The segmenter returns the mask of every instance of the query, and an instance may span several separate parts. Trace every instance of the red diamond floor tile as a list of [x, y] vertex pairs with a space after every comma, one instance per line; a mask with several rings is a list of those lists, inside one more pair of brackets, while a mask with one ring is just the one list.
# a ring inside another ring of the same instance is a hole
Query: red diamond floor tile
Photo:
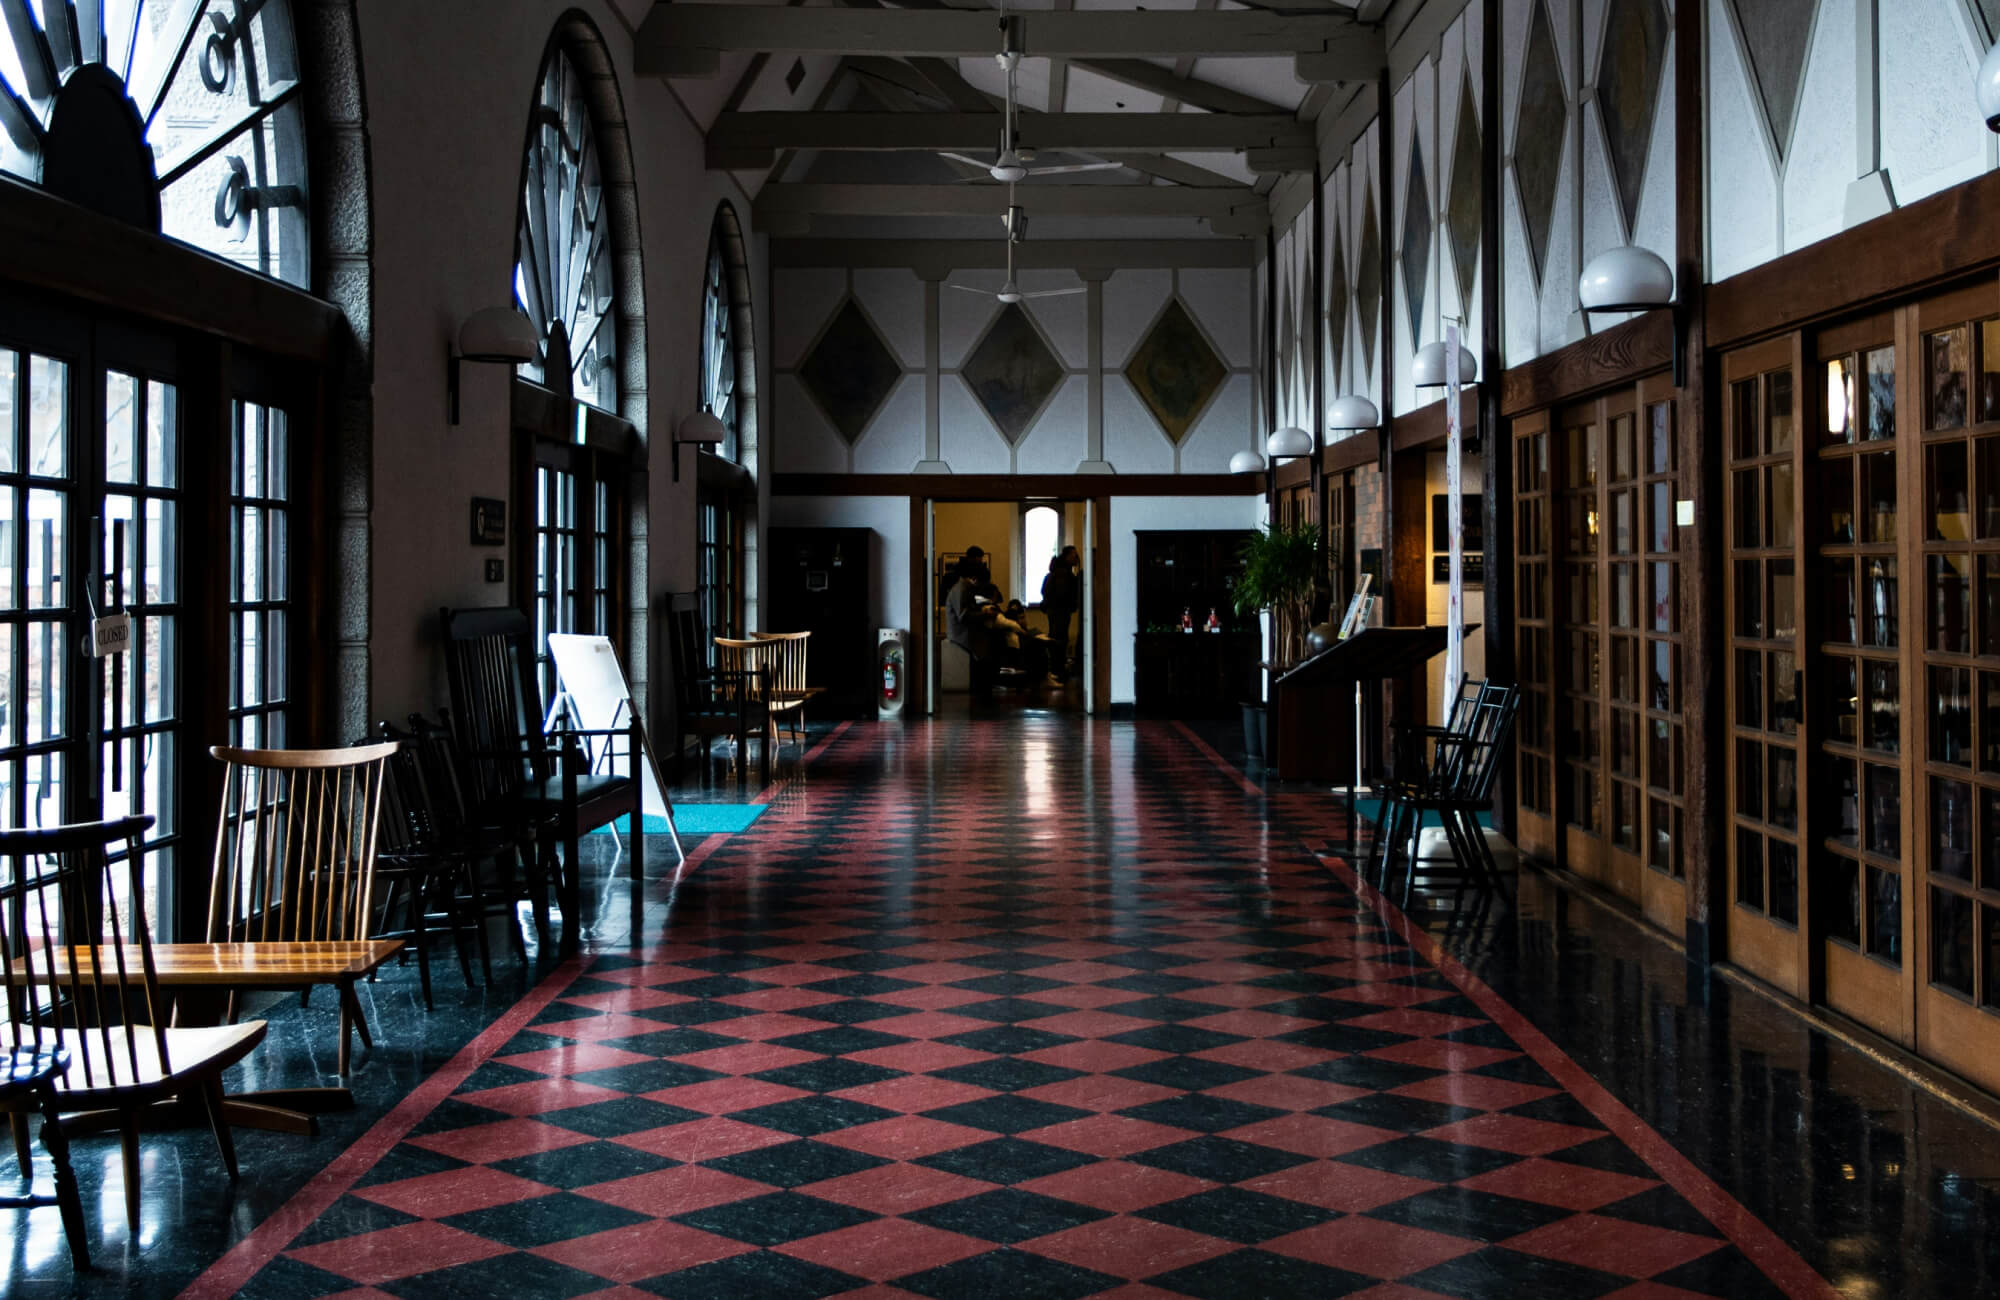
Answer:
[[536, 1247], [531, 1253], [617, 1282], [632, 1282], [753, 1251], [754, 1246], [659, 1219]]
[[1480, 1243], [1458, 1236], [1379, 1220], [1356, 1215], [1262, 1242], [1262, 1249], [1380, 1278], [1401, 1278], [1480, 1249]]
[[432, 1221], [425, 1220], [290, 1251], [288, 1257], [363, 1284], [381, 1283], [508, 1253], [508, 1246]]
[[777, 1246], [779, 1252], [844, 1272], [880, 1281], [908, 1275], [991, 1250], [990, 1242], [899, 1218], [884, 1218]]
[[355, 1196], [422, 1218], [439, 1219], [550, 1193], [555, 1189], [481, 1164], [355, 1190]]
[[1578, 1214], [1507, 1240], [1507, 1248], [1633, 1277], [1649, 1278], [1714, 1252], [1724, 1244], [1720, 1239], [1591, 1214]]
[[1080, 1267], [1124, 1277], [1148, 1276], [1184, 1267], [1237, 1249], [1235, 1242], [1149, 1220], [1118, 1217], [1084, 1225], [1027, 1241], [1022, 1249]]

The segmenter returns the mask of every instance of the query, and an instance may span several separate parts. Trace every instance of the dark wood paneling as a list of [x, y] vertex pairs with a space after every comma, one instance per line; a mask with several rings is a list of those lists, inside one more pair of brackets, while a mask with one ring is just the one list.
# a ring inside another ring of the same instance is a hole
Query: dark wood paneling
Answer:
[[1509, 417], [1624, 384], [1669, 367], [1672, 362], [1673, 312], [1663, 307], [1624, 322], [1503, 373], [1500, 386], [1500, 414]]
[[1331, 475], [1378, 462], [1379, 437], [1371, 430], [1336, 441], [1327, 447], [1323, 457], [1325, 471]]
[[909, 503], [909, 589], [910, 597], [909, 635], [906, 646], [906, 670], [917, 707], [905, 709], [918, 717], [928, 716], [933, 710], [926, 660], [933, 636], [934, 621], [928, 588], [930, 579], [929, 504], [923, 497], [911, 497]]
[[53, 291], [84, 302], [139, 316], [158, 324], [191, 328], [274, 356], [320, 362], [330, 361], [348, 333], [343, 314], [334, 306], [273, 280], [247, 272], [193, 248], [88, 210], [12, 180], [0, 179], [0, 280]]
[[[1429, 404], [1395, 416], [1393, 420], [1393, 445], [1397, 452], [1421, 449], [1443, 450], [1446, 439], [1446, 415], [1444, 399], [1441, 395]], [[1460, 417], [1462, 431], [1468, 438], [1480, 433], [1479, 419], [1480, 385], [1474, 384], [1460, 389]]]
[[[1708, 287], [1705, 306], [1705, 341], [1715, 350], [1836, 315], [1843, 315], [2000, 267], [2000, 225], [1992, 216], [2000, 206], [2000, 172], [1989, 173]], [[1684, 177], [1679, 191], [1681, 212], [1687, 212], [1689, 191]], [[1677, 117], [1684, 123], [1688, 116], [1677, 99]]]
[[[1514, 608], [1513, 454], [1502, 415], [1507, 377], [1479, 387], [1482, 432], [1484, 573], [1482, 635], [1485, 675], [1499, 684], [1517, 682]], [[1481, 313], [1480, 374], [1490, 376], [1502, 373], [1502, 290], [1499, 251], [1503, 240], [1501, 198], [1504, 179], [1501, 132], [1488, 128], [1482, 138], [1481, 237], [1484, 253], [1479, 262], [1480, 291], [1485, 308]], [[1492, 800], [1497, 830], [1510, 839], [1517, 839], [1514, 762], [1501, 761]], [[1481, 63], [1481, 103], [1502, 104], [1501, 42], [1485, 40]], [[1482, 31], [1502, 32], [1502, 0], [1482, 0]]]
[[1094, 716], [1109, 715], [1111, 680], [1110, 662], [1111, 640], [1111, 499], [1101, 495], [1091, 500], [1092, 544], [1089, 587], [1093, 665], [1091, 701]]
[[772, 476], [772, 496], [877, 496], [916, 497], [939, 501], [999, 501], [1039, 497], [1075, 500], [1104, 496], [1254, 497], [1265, 494], [1265, 474], [1002, 475], [998, 474], [829, 474], [777, 473]]
[[1272, 483], [1275, 493], [1281, 493], [1307, 485], [1310, 481], [1309, 461], [1306, 457], [1286, 461], [1276, 469], [1272, 477]]
[[1684, 383], [1677, 405], [1682, 498], [1694, 501], [1695, 527], [1679, 530], [1688, 547], [1683, 563], [1682, 613], [1685, 638], [1683, 705], [1687, 728], [1686, 793], [1687, 950], [1691, 961], [1705, 966], [1722, 953], [1727, 909], [1727, 787], [1722, 540], [1724, 535], [1722, 451], [1707, 431], [1719, 425], [1719, 375], [1709, 349], [1704, 281], [1705, 151], [1704, 5], [1680, 4], [1675, 13], [1675, 155], [1677, 210], [1676, 278], [1683, 309]]

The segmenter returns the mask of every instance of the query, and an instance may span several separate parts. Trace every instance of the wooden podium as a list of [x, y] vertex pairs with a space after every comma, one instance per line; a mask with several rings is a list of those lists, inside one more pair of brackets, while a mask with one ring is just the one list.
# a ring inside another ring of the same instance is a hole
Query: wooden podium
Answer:
[[[1279, 779], [1355, 787], [1363, 775], [1354, 772], [1356, 741], [1355, 683], [1396, 680], [1407, 684], [1398, 698], [1414, 698], [1412, 690], [1430, 658], [1445, 651], [1448, 630], [1441, 626], [1367, 628], [1306, 659], [1274, 680], [1269, 704], [1273, 759]], [[1375, 736], [1366, 736], [1367, 762], [1380, 766]]]

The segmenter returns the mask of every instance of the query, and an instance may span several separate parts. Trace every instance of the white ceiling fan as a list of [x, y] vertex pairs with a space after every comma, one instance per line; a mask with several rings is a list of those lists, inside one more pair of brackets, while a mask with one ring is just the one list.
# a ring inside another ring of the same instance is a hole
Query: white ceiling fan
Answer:
[[1035, 167], [1026, 165], [1033, 152], [1025, 157], [1019, 148], [1015, 126], [1017, 111], [1016, 74], [1021, 55], [1014, 47], [1014, 25], [1003, 12], [1000, 22], [1003, 49], [994, 57], [1006, 76], [1004, 111], [998, 152], [992, 162], [949, 151], [939, 151], [942, 157], [984, 170], [993, 180], [1010, 184], [1038, 176], [1116, 170], [1123, 168], [1121, 163], [1105, 162]]
[[1007, 235], [1006, 275], [1002, 287], [996, 291], [963, 284], [951, 284], [949, 287], [994, 298], [1003, 304], [1015, 304], [1025, 300], [1074, 295], [1087, 292], [1084, 286], [1049, 290], [1026, 292], [1020, 290], [1016, 282], [1014, 263], [1014, 247], [1025, 231], [1025, 218], [1021, 209], [1012, 204], [1012, 183], [1008, 186], [1010, 202], [1005, 219]]

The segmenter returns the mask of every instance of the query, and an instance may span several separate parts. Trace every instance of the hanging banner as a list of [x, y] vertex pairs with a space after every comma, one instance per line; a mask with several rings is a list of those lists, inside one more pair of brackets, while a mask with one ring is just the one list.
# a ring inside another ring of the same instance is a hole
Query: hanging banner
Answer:
[[1464, 544], [1462, 476], [1463, 439], [1461, 426], [1459, 361], [1461, 345], [1458, 324], [1446, 323], [1444, 341], [1446, 360], [1445, 398], [1447, 438], [1446, 457], [1447, 515], [1449, 524], [1448, 549], [1447, 642], [1441, 722], [1446, 720], [1458, 694], [1458, 686], [1464, 671]]

